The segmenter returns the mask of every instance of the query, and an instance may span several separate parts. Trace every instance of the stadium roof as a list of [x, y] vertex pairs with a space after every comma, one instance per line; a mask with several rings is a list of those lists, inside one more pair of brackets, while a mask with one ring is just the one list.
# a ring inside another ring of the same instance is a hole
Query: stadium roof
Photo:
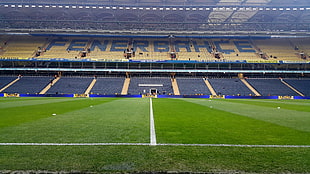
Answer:
[[147, 33], [150, 32], [168, 32], [171, 34], [183, 32], [188, 33], [199, 32], [203, 34], [215, 32], [219, 34], [234, 33], [242, 32], [247, 34], [264, 33], [301, 33], [305, 35], [309, 35], [310, 29], [310, 5], [309, 0], [133, 0], [57, 0], [2, 0], [0, 3], [0, 28], [3, 31], [54, 31], [77, 32], [103, 32], [126, 31]]

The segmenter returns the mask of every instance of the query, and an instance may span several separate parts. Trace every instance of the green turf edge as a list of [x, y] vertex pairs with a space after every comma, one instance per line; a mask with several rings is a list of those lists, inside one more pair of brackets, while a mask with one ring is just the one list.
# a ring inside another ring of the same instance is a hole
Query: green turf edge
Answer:
[[178, 147], [172, 146], [0, 146], [0, 171], [9, 170], [27, 171], [32, 170], [37, 171], [41, 170], [50, 171], [72, 171], [106, 173], [156, 171], [161, 172], [174, 171], [181, 172], [234, 172], [257, 173], [310, 173], [310, 148], [281, 148], [219, 147], [196, 147], [182, 146]]
[[[217, 105], [212, 108], [201, 104], [178, 99], [158, 99], [153, 101], [155, 124], [158, 143], [171, 143], [194, 144], [246, 144], [293, 145], [309, 145], [309, 133], [278, 125], [272, 123], [254, 119], [250, 117], [244, 116], [221, 110], [216, 109]], [[195, 100], [197, 101], [206, 102], [205, 100]], [[258, 113], [263, 111], [257, 110]]]

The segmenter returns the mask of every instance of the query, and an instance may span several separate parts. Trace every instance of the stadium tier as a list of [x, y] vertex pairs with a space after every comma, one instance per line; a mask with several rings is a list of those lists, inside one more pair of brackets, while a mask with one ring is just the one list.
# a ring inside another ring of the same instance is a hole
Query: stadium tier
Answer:
[[181, 94], [186, 95], [193, 95], [197, 94], [204, 95], [211, 95], [211, 94], [203, 79], [204, 78], [177, 78], [176, 80]]
[[3, 88], [11, 82], [15, 80], [16, 78], [17, 80], [17, 77], [7, 76], [9, 77], [4, 76], [0, 76], [0, 88], [2, 89]]
[[80, 60], [87, 59], [95, 61], [117, 61], [125, 59], [134, 60], [165, 60], [210, 61], [215, 60], [236, 61], [240, 60], [255, 61], [300, 61], [309, 59], [310, 45], [310, 38], [265, 38], [261, 39], [257, 38], [253, 39], [223, 38], [171, 38], [150, 38], [146, 37], [132, 38], [103, 37], [99, 38], [79, 37], [55, 37], [21, 36], [1, 36], [1, 42], [0, 57], [3, 59], [37, 59], [46, 60], [57, 59]]
[[46, 92], [49, 94], [83, 94], [86, 90], [90, 84], [93, 78], [81, 77], [62, 77], [57, 83], [53, 84], [52, 84], [51, 88]]
[[295, 91], [291, 89], [286, 85], [283, 82], [282, 84], [282, 79], [247, 79], [247, 80], [261, 95], [266, 96], [284, 96], [282, 95], [290, 96], [294, 96], [298, 95]]
[[116, 77], [98, 77], [100, 78], [96, 78], [96, 82], [91, 90], [91, 94], [100, 94], [104, 95], [115, 94], [121, 94], [124, 82], [124, 78]]
[[[133, 77], [129, 78], [117, 77], [62, 77], [49, 77], [25, 76], [13, 77], [1, 76], [0, 81], [1, 87], [0, 92], [5, 93], [12, 94], [16, 93], [21, 94], [90, 94], [101, 95], [141, 95], [145, 94], [168, 95], [207, 95], [230, 96], [310, 96], [310, 92], [308, 88], [310, 81], [309, 79], [276, 79], [248, 78], [244, 79], [234, 78], [221, 78], [189, 77], [179, 77], [175, 78], [159, 77]], [[46, 91], [42, 90], [46, 88]], [[257, 93], [253, 91], [255, 89]]]
[[38, 93], [46, 86], [47, 86], [52, 78], [53, 77], [30, 77], [24, 76], [26, 77], [19, 77], [17, 81], [8, 88], [5, 90], [1, 92], [6, 93], [16, 93], [25, 94], [29, 93], [30, 94], [34, 94]]
[[310, 80], [302, 79], [284, 79], [284, 81], [291, 85], [291, 86], [299, 91], [304, 95], [306, 96], [310, 96], [310, 87], [309, 89], [310, 84]]
[[208, 80], [213, 87], [215, 91], [218, 95], [234, 95], [239, 96], [237, 95], [243, 96], [254, 95], [249, 88], [248, 88], [238, 79], [208, 79]]
[[174, 94], [173, 87], [172, 89], [171, 79], [169, 78], [150, 78], [146, 77], [142, 78], [138, 78], [134, 77], [135, 78], [131, 78], [128, 90], [129, 95], [130, 94], [137, 94], [156, 93], [164, 95], [173, 94]]

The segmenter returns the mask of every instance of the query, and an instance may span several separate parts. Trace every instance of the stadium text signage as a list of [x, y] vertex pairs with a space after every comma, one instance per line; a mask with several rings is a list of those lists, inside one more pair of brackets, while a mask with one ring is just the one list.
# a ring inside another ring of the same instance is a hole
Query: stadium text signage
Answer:
[[[230, 40], [220, 40], [216, 41], [204, 40], [190, 40], [186, 41], [182, 40], [177, 40], [172, 43], [174, 46], [175, 52], [181, 52], [179, 51], [188, 52], [199, 52], [203, 51], [214, 52], [221, 52], [227, 54], [234, 53], [236, 49], [240, 52], [251, 52], [255, 53], [256, 51], [253, 47], [249, 41], [245, 40], [234, 41]], [[77, 39], [73, 40], [63, 39], [56, 39], [51, 41], [45, 50], [50, 50], [55, 47], [59, 48], [63, 47], [64, 50], [69, 51], [83, 51], [86, 47], [89, 48], [89, 51], [93, 51], [96, 49], [100, 51], [121, 52], [125, 51], [128, 47], [129, 43], [128, 40], [89, 40]], [[133, 50], [139, 52], [167, 52], [171, 51], [169, 41], [165, 40], [156, 40], [152, 41], [140, 40], [134, 40], [132, 46], [133, 44]]]

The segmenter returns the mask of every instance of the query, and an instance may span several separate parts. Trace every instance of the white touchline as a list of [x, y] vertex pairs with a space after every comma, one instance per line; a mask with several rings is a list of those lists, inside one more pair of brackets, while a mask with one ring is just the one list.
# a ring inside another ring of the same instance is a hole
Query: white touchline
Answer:
[[153, 109], [152, 102], [152, 98], [150, 98], [150, 145], [155, 145], [157, 144], [156, 140], [155, 125], [154, 120]]
[[[0, 143], [0, 146], [148, 146], [151, 144], [149, 143]], [[238, 147], [257, 148], [310, 148], [310, 145], [256, 145], [236, 144], [155, 144], [158, 146], [180, 146], [199, 147]]]

